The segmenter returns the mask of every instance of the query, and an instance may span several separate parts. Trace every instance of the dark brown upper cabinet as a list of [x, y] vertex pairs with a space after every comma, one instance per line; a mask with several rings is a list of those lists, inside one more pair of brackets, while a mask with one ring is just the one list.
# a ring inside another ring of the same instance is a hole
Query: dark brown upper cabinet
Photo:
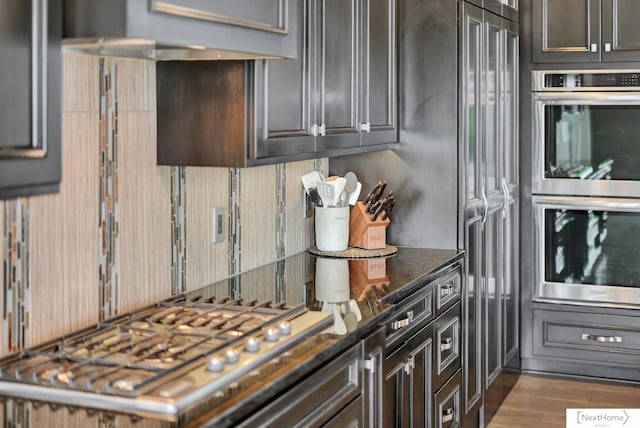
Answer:
[[0, 199], [10, 198], [57, 191], [61, 173], [61, 74], [62, 4], [60, 0], [41, 0], [35, 1], [13, 0], [0, 0], [0, 88], [0, 174]]
[[519, 0], [466, 0], [471, 3], [490, 11], [497, 15], [501, 16], [513, 21], [517, 22], [519, 18], [518, 14], [519, 4]]
[[174, 165], [229, 166], [241, 167], [354, 153], [388, 148], [397, 142], [396, 87], [396, 0], [310, 0], [301, 3], [298, 17], [299, 37], [295, 59], [247, 61], [162, 61], [157, 63], [158, 119], [158, 163]]
[[532, 4], [533, 30], [533, 63], [552, 63], [628, 61], [640, 61], [640, 28], [637, 24], [637, 20], [640, 15], [640, 2], [632, 0], [534, 0]]
[[272, 61], [257, 61], [256, 66], [256, 133], [254, 152], [256, 158], [316, 152], [331, 155], [335, 150], [358, 149], [397, 141], [396, 108], [396, 0], [312, 0], [304, 3], [308, 13], [300, 18], [305, 32], [299, 43], [298, 57], [294, 60]]
[[96, 54], [146, 57], [154, 59], [232, 59], [258, 57], [296, 57], [298, 31], [296, 19], [301, 2], [296, 0], [176, 0], [65, 0], [65, 19], [64, 36], [69, 47]]

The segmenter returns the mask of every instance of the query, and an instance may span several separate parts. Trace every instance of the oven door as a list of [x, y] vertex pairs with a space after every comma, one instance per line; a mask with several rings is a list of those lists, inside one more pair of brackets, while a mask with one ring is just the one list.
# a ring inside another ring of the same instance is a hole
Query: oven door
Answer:
[[538, 92], [533, 94], [533, 194], [559, 194], [593, 196], [640, 197], [640, 92]]
[[537, 288], [533, 301], [627, 308], [640, 308], [640, 200], [626, 199], [543, 196], [534, 196], [535, 246], [535, 281]]

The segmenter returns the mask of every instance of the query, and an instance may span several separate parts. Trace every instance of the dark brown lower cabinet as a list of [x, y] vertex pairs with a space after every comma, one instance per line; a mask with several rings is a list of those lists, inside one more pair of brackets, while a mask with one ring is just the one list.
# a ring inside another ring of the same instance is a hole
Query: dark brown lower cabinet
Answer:
[[[425, 302], [425, 296], [430, 296], [435, 288], [437, 294], [441, 284], [447, 284], [450, 280], [458, 284], [460, 277], [460, 271], [458, 265], [444, 270], [441, 276], [398, 304], [397, 316], [391, 318], [387, 326], [387, 346], [383, 365], [382, 398], [382, 421], [378, 426], [387, 427], [453, 427], [460, 426], [463, 412], [461, 397], [462, 386], [461, 367], [461, 305], [458, 298], [436, 318], [424, 317], [418, 322], [412, 324], [418, 315], [429, 311], [414, 312], [416, 307], [421, 307], [419, 302]], [[446, 276], [447, 281], [439, 281]], [[393, 334], [389, 334], [389, 330], [395, 330]]]
[[430, 408], [432, 392], [431, 386], [432, 360], [433, 343], [432, 338], [432, 325], [427, 325], [385, 359], [382, 399], [383, 413], [382, 427], [431, 426], [429, 420], [432, 413]]
[[532, 313], [533, 331], [533, 358], [528, 360], [528, 369], [533, 370], [630, 381], [636, 382], [640, 381], [640, 329], [637, 317], [632, 310], [592, 308], [553, 304], [537, 304]]
[[462, 376], [461, 368], [456, 373], [434, 396], [434, 418], [435, 416], [434, 428], [451, 428], [460, 427], [463, 415], [461, 398]]

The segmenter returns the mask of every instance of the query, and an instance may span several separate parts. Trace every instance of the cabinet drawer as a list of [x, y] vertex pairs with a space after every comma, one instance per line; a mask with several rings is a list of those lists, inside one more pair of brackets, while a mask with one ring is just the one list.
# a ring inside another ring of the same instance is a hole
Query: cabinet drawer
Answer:
[[437, 428], [452, 428], [461, 426], [462, 416], [461, 386], [462, 380], [461, 370], [458, 370], [456, 374], [434, 395], [434, 417], [435, 419], [433, 427]]
[[320, 426], [326, 423], [348, 404], [361, 395], [362, 391], [361, 369], [362, 355], [362, 345], [358, 344], [344, 352], [331, 362], [314, 373], [299, 384], [270, 403], [241, 424], [242, 428], [255, 426], [268, 427], [298, 426], [311, 427]]
[[387, 350], [391, 349], [393, 345], [397, 344], [406, 339], [415, 331], [414, 327], [421, 324], [425, 321], [430, 320], [433, 316], [433, 283], [430, 283], [422, 289], [399, 303], [397, 311], [391, 319], [386, 324], [385, 329], [386, 337], [385, 344]]
[[534, 353], [543, 356], [566, 358], [573, 360], [583, 360], [617, 366], [633, 365], [640, 366], [640, 325], [636, 317], [600, 314], [596, 318], [591, 314], [586, 313], [534, 310]]
[[325, 425], [323, 425], [323, 428], [334, 428], [357, 427], [364, 427], [363, 412], [363, 400], [362, 396], [360, 396], [341, 411]]
[[441, 316], [434, 321], [433, 330], [434, 339], [433, 374], [433, 390], [436, 390], [461, 367], [461, 340], [460, 303], [457, 303]]
[[435, 281], [434, 289], [435, 299], [435, 316], [437, 316], [451, 306], [460, 299], [461, 285], [461, 278], [460, 269], [459, 267], [443, 275]]

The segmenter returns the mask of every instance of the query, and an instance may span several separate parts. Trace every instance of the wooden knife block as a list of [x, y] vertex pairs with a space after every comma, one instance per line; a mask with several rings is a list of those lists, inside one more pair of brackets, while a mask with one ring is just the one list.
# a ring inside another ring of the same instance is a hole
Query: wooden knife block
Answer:
[[358, 202], [353, 208], [350, 215], [349, 238], [349, 246], [354, 247], [371, 250], [376, 249], [382, 249], [386, 247], [386, 228], [390, 223], [390, 219], [381, 220], [384, 212], [379, 215], [376, 221], [373, 220], [371, 215], [366, 212], [366, 205], [362, 202]]
[[390, 285], [390, 280], [386, 273], [386, 258], [366, 258], [364, 259], [353, 259], [349, 260], [350, 285], [352, 295], [354, 295], [358, 301], [362, 301], [366, 299], [367, 292], [374, 286], [382, 287]]

